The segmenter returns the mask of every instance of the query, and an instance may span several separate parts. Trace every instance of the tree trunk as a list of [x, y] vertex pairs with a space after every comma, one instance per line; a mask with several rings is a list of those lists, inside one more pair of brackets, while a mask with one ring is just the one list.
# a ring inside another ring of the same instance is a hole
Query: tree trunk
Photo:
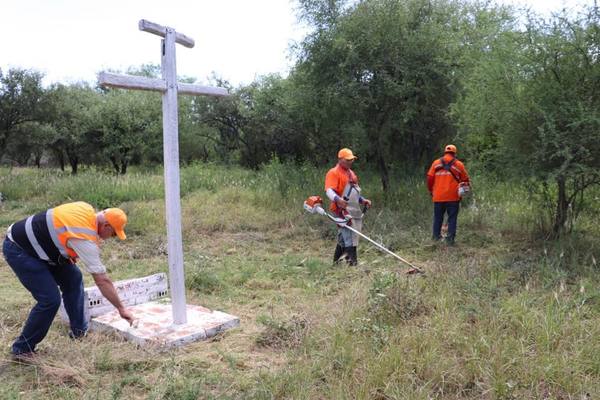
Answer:
[[120, 167], [118, 162], [117, 161], [116, 157], [112, 156], [111, 155], [110, 160], [112, 165], [114, 170], [115, 170], [116, 174], [119, 174], [120, 170]]
[[202, 162], [206, 163], [207, 161], [208, 163], [209, 156], [209, 152], [206, 145], [202, 145], [201, 156], [200, 155]]
[[69, 162], [71, 166], [72, 170], [71, 174], [74, 175], [76, 175], [78, 170], [78, 157], [69, 157]]
[[557, 201], [555, 218], [553, 228], [553, 233], [554, 237], [560, 237], [564, 230], [565, 229], [568, 216], [568, 209], [569, 203], [567, 199], [566, 186], [566, 179], [563, 175], [556, 178], [558, 190], [558, 196]]
[[376, 159], [377, 161], [377, 165], [379, 172], [382, 185], [382, 190], [383, 188], [384, 193], [387, 193], [389, 188], [389, 170], [386, 164], [385, 157], [381, 148], [378, 144], [377, 149]]
[[5, 152], [7, 145], [8, 138], [7, 138], [6, 134], [1, 134], [0, 137], [0, 154], [5, 154]]
[[377, 118], [374, 117], [373, 120], [379, 120], [379, 122], [372, 125], [370, 129], [370, 137], [374, 139], [376, 155], [375, 153], [377, 167], [379, 172], [383, 190], [387, 195], [389, 188], [389, 171], [388, 167], [386, 163], [385, 154], [385, 146], [382, 142], [383, 138], [382, 136], [383, 127], [385, 123], [385, 117]]
[[5, 154], [6, 148], [7, 147], [10, 134], [11, 126], [10, 124], [6, 123], [4, 127], [0, 130], [0, 154]]
[[16, 156], [15, 157], [19, 166], [27, 166], [28, 163], [30, 158], [30, 157], [29, 153], [28, 155]]

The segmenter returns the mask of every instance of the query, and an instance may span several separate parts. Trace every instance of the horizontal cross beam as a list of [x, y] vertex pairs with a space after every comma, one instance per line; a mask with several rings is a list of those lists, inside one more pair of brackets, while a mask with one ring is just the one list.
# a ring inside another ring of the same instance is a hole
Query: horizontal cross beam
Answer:
[[[138, 25], [140, 30], [154, 34], [165, 38], [167, 29], [172, 29], [143, 19], [140, 20]], [[183, 34], [177, 32], [175, 36], [175, 42], [189, 48], [193, 48], [195, 44], [194, 39], [190, 38]]]
[[[167, 88], [165, 80], [160, 79], [129, 75], [117, 74], [105, 72], [98, 73], [98, 81], [101, 86], [104, 86], [116, 88], [133, 89], [165, 92]], [[219, 97], [228, 96], [228, 92], [225, 88], [215, 87], [210, 87], [184, 83], [177, 83], [177, 94], [218, 96]]]
[[178, 91], [177, 89], [178, 94], [199, 95], [206, 95], [220, 97], [224, 97], [229, 96], [227, 89], [219, 87], [210, 87], [191, 84], [183, 83], [177, 83]]
[[104, 72], [100, 72], [98, 75], [98, 83], [103, 86], [118, 88], [135, 89], [144, 90], [165, 92], [167, 88], [166, 83], [163, 79], [147, 78], [149, 77], [127, 75]]

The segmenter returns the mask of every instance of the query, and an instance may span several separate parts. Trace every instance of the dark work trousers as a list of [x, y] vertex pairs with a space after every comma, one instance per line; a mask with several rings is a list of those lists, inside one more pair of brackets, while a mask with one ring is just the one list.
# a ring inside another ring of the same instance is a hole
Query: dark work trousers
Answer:
[[12, 345], [12, 354], [19, 354], [34, 351], [37, 344], [41, 342], [46, 335], [61, 304], [61, 292], [66, 311], [70, 320], [71, 331], [75, 337], [83, 335], [87, 330], [87, 322], [84, 316], [84, 291], [82, 273], [75, 264], [59, 265], [52, 265], [40, 259], [31, 256], [6, 237], [3, 244], [3, 253], [7, 262], [23, 285], [32, 295], [37, 302], [32, 309], [20, 335]]
[[454, 201], [452, 202], [434, 202], [433, 234], [433, 238], [437, 240], [441, 239], [441, 229], [444, 218], [444, 214], [448, 214], [448, 233], [447, 240], [453, 242], [456, 236], [457, 224], [457, 217], [459, 212], [460, 202], [458, 201]]

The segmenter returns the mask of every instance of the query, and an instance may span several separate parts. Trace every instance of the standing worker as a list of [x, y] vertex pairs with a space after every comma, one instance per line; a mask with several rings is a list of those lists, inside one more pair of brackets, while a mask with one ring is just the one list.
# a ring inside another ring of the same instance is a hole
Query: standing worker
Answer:
[[63, 301], [70, 323], [70, 337], [77, 338], [84, 336], [88, 328], [87, 322], [84, 316], [84, 290], [82, 274], [75, 263], [78, 257], [82, 259], [87, 271], [91, 273], [97, 286], [105, 298], [117, 308], [121, 317], [131, 324], [134, 316], [123, 306], [111, 280], [106, 273], [106, 267], [101, 263], [99, 244], [100, 240], [116, 236], [123, 241], [126, 237], [124, 230], [127, 221], [127, 215], [119, 208], [110, 208], [96, 213], [91, 205], [84, 202], [75, 202], [61, 205], [19, 221], [9, 227], [3, 245], [3, 254], [8, 264], [13, 270], [22, 284], [32, 295], [37, 302], [32, 309], [20, 335], [12, 345], [13, 359], [20, 361], [31, 361], [35, 352], [36, 345], [44, 339], [61, 304], [61, 291]]
[[463, 192], [468, 191], [470, 183], [468, 174], [463, 163], [456, 158], [457, 150], [455, 145], [446, 145], [443, 157], [435, 160], [432, 164], [427, 174], [427, 186], [432, 198], [434, 205], [433, 232], [433, 239], [437, 240], [441, 239], [441, 229], [445, 213], [448, 217], [448, 233], [446, 239], [447, 244], [454, 245], [457, 226], [457, 219], [461, 197]]
[[[325, 182], [325, 191], [327, 196], [331, 201], [330, 210], [338, 217], [345, 218], [348, 214], [351, 218], [349, 223], [355, 229], [360, 231], [362, 227], [362, 221], [363, 213], [361, 206], [365, 209], [371, 206], [371, 201], [361, 196], [361, 190], [358, 184], [358, 179], [355, 173], [351, 169], [353, 162], [357, 158], [350, 149], [344, 148], [338, 151], [338, 160], [337, 165], [329, 170], [326, 175]], [[338, 262], [344, 255], [349, 265], [357, 265], [357, 248], [359, 236], [348, 229], [338, 226], [337, 243], [334, 255], [334, 262]]]

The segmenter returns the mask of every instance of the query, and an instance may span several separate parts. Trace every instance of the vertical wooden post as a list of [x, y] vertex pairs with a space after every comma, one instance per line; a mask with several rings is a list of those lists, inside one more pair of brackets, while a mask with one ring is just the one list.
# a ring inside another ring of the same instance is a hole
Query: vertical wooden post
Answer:
[[175, 31], [171, 28], [167, 28], [165, 36], [162, 41], [162, 76], [166, 83], [166, 90], [162, 96], [163, 118], [164, 173], [166, 214], [168, 245], [168, 258], [170, 282], [170, 292], [172, 303], [174, 324], [185, 324], [187, 320], [186, 306], [181, 224], [180, 182], [179, 165], [178, 130], [177, 79], [175, 51]]
[[98, 75], [99, 82], [103, 86], [129, 89], [162, 91], [164, 171], [166, 214], [168, 249], [169, 279], [170, 293], [172, 301], [173, 323], [178, 325], [187, 323], [187, 309], [185, 295], [185, 286], [181, 223], [180, 184], [178, 138], [178, 108], [177, 94], [181, 93], [194, 95], [227, 96], [227, 90], [223, 88], [207, 87], [177, 82], [175, 44], [178, 43], [190, 48], [194, 46], [194, 40], [170, 28], [145, 20], [139, 20], [139, 29], [162, 37], [161, 46], [162, 80], [144, 77], [115, 74], [103, 72]]

